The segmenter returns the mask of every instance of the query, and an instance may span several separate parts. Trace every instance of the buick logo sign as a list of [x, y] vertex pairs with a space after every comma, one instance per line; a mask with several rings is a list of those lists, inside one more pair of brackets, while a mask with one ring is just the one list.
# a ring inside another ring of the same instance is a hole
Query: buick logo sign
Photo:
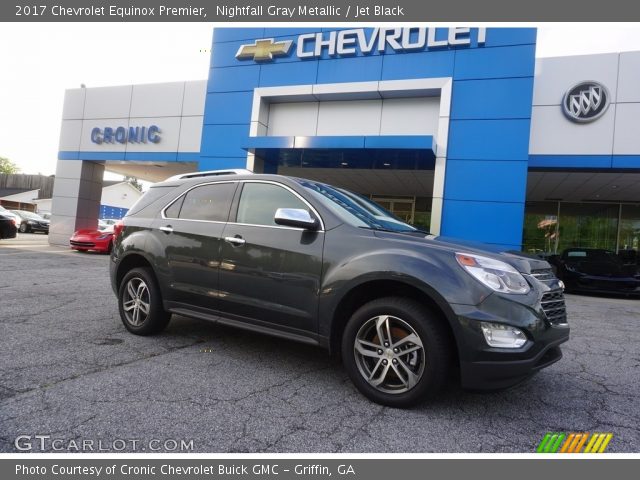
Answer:
[[574, 122], [583, 123], [594, 121], [605, 113], [610, 103], [610, 95], [608, 89], [603, 85], [597, 82], [589, 81], [577, 84], [567, 91], [564, 96], [562, 105], [565, 115]]

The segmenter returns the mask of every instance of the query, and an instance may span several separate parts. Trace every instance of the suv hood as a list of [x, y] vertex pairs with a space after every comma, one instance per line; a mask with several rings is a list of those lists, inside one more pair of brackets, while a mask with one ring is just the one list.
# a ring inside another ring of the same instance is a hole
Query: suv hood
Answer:
[[551, 268], [550, 264], [546, 261], [519, 251], [511, 250], [506, 250], [500, 246], [471, 241], [450, 237], [410, 233], [401, 233], [381, 231], [374, 231], [375, 235], [381, 238], [387, 238], [408, 241], [422, 245], [432, 245], [452, 252], [473, 253], [497, 259], [510, 264], [519, 271], [523, 273], [531, 273], [532, 270], [547, 269]]

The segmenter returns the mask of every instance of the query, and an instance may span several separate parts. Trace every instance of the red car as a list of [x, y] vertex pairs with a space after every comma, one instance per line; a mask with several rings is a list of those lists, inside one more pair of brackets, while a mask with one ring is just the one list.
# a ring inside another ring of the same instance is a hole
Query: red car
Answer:
[[113, 227], [104, 230], [84, 229], [77, 230], [70, 239], [70, 243], [71, 249], [82, 251], [96, 251], [104, 253], [110, 253], [113, 245]]

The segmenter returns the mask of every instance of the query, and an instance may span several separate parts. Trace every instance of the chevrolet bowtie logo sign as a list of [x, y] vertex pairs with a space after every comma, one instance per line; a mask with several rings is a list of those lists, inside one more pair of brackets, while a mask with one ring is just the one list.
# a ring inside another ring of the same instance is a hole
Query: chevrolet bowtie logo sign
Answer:
[[383, 54], [389, 49], [396, 53], [447, 49], [462, 46], [480, 46], [486, 43], [486, 28], [424, 28], [420, 27], [406, 28], [377, 28], [370, 29], [352, 29], [336, 31], [305, 33], [297, 36], [295, 40], [287, 40], [275, 41], [274, 38], [258, 39], [252, 43], [241, 45], [236, 54], [237, 60], [252, 60], [256, 62], [272, 61], [276, 57], [294, 55], [299, 59], [326, 58], [334, 58], [371, 55], [377, 53]]
[[276, 41], [272, 38], [256, 40], [254, 44], [249, 44], [241, 45], [235, 57], [240, 60], [252, 59], [257, 62], [273, 60], [274, 56], [284, 56], [288, 55], [292, 44], [292, 40]]

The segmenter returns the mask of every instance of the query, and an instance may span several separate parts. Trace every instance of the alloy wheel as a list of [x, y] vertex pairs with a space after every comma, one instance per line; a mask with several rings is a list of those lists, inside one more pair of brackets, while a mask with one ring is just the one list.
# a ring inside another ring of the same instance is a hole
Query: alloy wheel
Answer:
[[150, 310], [150, 299], [149, 288], [142, 278], [138, 277], [134, 277], [129, 280], [123, 293], [123, 308], [125, 316], [130, 325], [137, 327], [142, 325], [147, 320]]
[[417, 333], [408, 323], [397, 317], [389, 315], [380, 315], [367, 320], [359, 329], [354, 342], [354, 354], [359, 372], [371, 386], [382, 392], [396, 394], [404, 393], [412, 389], [421, 379], [425, 369], [425, 353], [422, 341]]

